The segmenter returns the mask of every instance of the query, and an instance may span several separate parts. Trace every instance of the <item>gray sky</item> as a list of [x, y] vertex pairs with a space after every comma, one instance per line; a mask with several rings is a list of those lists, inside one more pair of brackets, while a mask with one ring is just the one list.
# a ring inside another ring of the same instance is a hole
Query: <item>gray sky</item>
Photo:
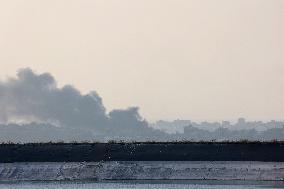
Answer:
[[73, 84], [84, 93], [95, 89], [103, 99], [104, 103], [108, 110], [116, 108], [125, 108], [129, 106], [139, 106], [142, 116], [149, 120], [181, 118], [185, 119], [204, 120], [234, 119], [242, 116], [252, 119], [284, 119], [284, 0], [146, 0], [142, 1], [134, 0], [45, 0], [14, 0], [6, 1], [2, 0], [0, 4], [0, 74], [2, 79], [8, 76], [14, 76], [18, 68], [29, 67], [38, 72], [50, 72], [58, 80], [60, 85], [67, 84]]

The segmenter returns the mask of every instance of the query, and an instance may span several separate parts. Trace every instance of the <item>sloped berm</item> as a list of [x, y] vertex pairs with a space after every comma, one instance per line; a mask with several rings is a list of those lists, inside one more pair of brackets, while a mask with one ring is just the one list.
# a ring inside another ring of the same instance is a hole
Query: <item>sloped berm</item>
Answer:
[[221, 161], [139, 161], [111, 161], [107, 162], [65, 162], [42, 162], [10, 163], [0, 163], [0, 181], [3, 182], [26, 181], [64, 181], [69, 180], [92, 181], [115, 180], [226, 180], [271, 181], [280, 181], [284, 180], [284, 162], [275, 162]]

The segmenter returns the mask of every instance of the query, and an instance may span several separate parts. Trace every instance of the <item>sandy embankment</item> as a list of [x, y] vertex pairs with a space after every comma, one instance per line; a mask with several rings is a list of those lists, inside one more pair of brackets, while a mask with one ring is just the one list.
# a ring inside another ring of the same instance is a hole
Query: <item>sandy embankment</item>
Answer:
[[205, 161], [200, 162], [196, 161], [166, 161], [111, 161], [109, 162], [70, 162], [66, 163], [60, 162], [55, 163], [45, 162], [34, 163], [30, 162], [24, 163], [0, 163], [0, 181], [46, 181], [81, 180], [183, 180], [237, 180], [260, 181], [272, 180], [276, 181], [280, 180], [284, 180], [284, 162], [244, 162], [230, 161], [232, 162], [217, 161], [213, 162]]

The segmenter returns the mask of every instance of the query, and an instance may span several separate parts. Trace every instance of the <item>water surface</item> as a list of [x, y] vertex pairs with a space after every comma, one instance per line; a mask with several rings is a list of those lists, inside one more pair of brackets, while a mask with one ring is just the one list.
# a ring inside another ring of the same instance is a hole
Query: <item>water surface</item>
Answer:
[[277, 184], [273, 183], [271, 184], [267, 183], [265, 184], [261, 183], [257, 184], [258, 183], [251, 184], [217, 183], [195, 183], [179, 182], [175, 183], [167, 182], [168, 183], [159, 182], [149, 183], [145, 182], [145, 183], [141, 182], [137, 183], [133, 182], [117, 183], [118, 182], [110, 183], [74, 183], [43, 182], [37, 182], [29, 183], [25, 182], [23, 183], [4, 183], [0, 184], [0, 189], [264, 189], [279, 188], [283, 188], [282, 182]]

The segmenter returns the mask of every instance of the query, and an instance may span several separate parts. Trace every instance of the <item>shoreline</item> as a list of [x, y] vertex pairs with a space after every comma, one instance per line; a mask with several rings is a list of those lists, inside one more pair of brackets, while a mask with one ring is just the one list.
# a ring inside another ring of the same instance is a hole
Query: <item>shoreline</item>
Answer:
[[257, 182], [262, 181], [284, 181], [284, 162], [256, 162], [218, 161], [220, 162], [212, 161], [165, 161], [110, 161], [108, 162], [40, 162], [18, 163], [0, 163], [0, 182], [36, 181], [94, 181], [98, 182], [113, 181], [133, 181], [133, 182], [150, 180], [151, 181], [198, 181], [202, 180], [213, 181], [220, 181], [224, 182], [229, 181], [234, 181], [238, 182], [243, 181]]
[[0, 186], [3, 185], [23, 185], [27, 184], [28, 185], [30, 184], [35, 185], [44, 183], [45, 184], [58, 184], [62, 185], [67, 184], [125, 184], [129, 185], [136, 184], [150, 184], [157, 185], [161, 184], [168, 185], [174, 184], [181, 185], [223, 185], [253, 186], [263, 186], [280, 188], [284, 188], [284, 181], [254, 181], [232, 180], [115, 180], [117, 181], [111, 180], [94, 181], [86, 180], [82, 181], [78, 180], [74, 181], [0, 181]]

